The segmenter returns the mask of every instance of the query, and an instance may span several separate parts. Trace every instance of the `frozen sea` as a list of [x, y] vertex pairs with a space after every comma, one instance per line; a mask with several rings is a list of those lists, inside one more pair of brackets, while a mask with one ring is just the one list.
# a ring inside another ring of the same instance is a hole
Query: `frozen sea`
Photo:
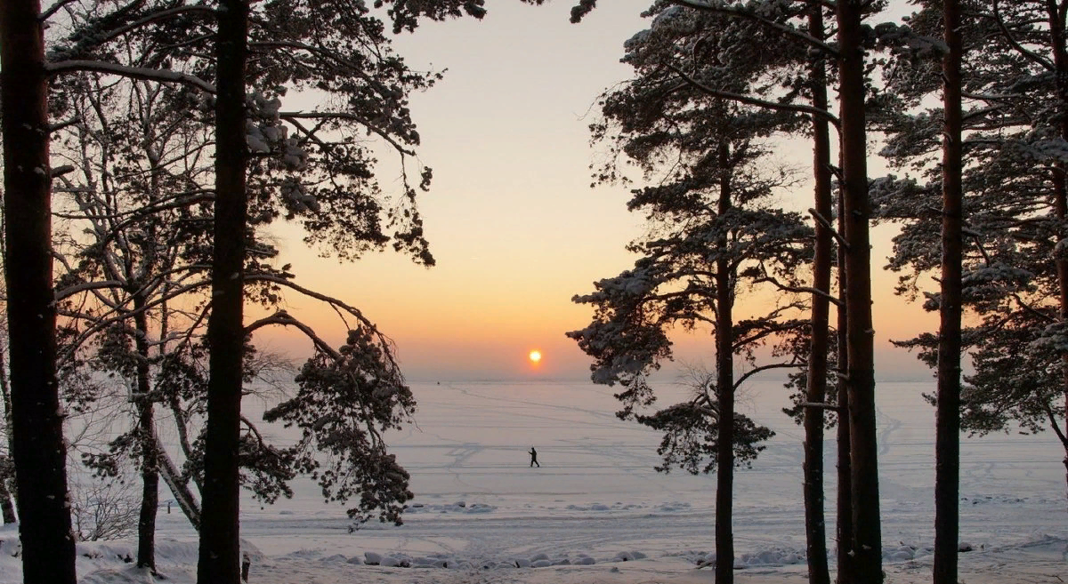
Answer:
[[[247, 499], [242, 514], [242, 539], [252, 559], [250, 582], [255, 584], [373, 582], [481, 583], [714, 582], [713, 571], [696, 567], [714, 551], [714, 477], [656, 473], [658, 434], [617, 418], [613, 389], [582, 382], [530, 382], [418, 382], [411, 384], [419, 404], [415, 424], [390, 436], [391, 448], [411, 474], [414, 498], [402, 526], [367, 525], [352, 534], [342, 509], [324, 504], [312, 484], [298, 483], [295, 497], [265, 508]], [[961, 582], [1062, 582], [1068, 575], [1068, 507], [1061, 447], [1053, 435], [1000, 434], [963, 440], [961, 472], [961, 541], [974, 550], [961, 555]], [[805, 582], [802, 482], [802, 430], [781, 412], [787, 396], [778, 381], [752, 383], [738, 402], [741, 410], [777, 433], [751, 468], [737, 472], [733, 528], [738, 582]], [[877, 387], [880, 481], [885, 564], [889, 582], [929, 582], [933, 536], [934, 410], [921, 397], [934, 383], [883, 382]], [[159, 516], [159, 567], [169, 583], [195, 582], [196, 537], [176, 510]], [[150, 582], [152, 577], [129, 567], [117, 558], [135, 550], [134, 541], [83, 544], [78, 568], [83, 582]], [[0, 584], [21, 582], [19, 562], [5, 552], [16, 535], [10, 527], [0, 533]], [[834, 431], [829, 432], [826, 455], [829, 537], [834, 533]], [[529, 468], [529, 447], [537, 447], [541, 468]]]

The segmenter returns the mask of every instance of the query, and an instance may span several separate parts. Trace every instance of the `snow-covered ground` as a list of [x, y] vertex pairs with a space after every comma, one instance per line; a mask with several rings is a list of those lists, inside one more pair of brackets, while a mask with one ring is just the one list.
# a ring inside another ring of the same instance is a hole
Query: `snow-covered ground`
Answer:
[[[410, 473], [415, 498], [402, 527], [367, 525], [351, 535], [342, 510], [323, 505], [311, 484], [298, 485], [296, 498], [263, 508], [248, 500], [242, 515], [242, 536], [252, 559], [250, 582], [320, 584], [357, 582], [410, 583], [712, 583], [712, 569], [697, 569], [713, 552], [714, 477], [655, 473], [657, 434], [616, 419], [612, 390], [584, 383], [446, 382], [412, 384], [419, 404], [416, 426], [391, 438], [391, 446]], [[973, 550], [961, 555], [961, 582], [976, 584], [999, 582], [1062, 582], [1068, 572], [1068, 511], [1061, 449], [1053, 436], [999, 435], [965, 441], [962, 448], [961, 541]], [[734, 535], [740, 582], [805, 582], [803, 514], [801, 500], [801, 429], [778, 411], [785, 403], [784, 391], [774, 381], [756, 385], [739, 407], [778, 433], [751, 469], [737, 473]], [[889, 583], [929, 582], [933, 535], [933, 410], [921, 397], [931, 383], [881, 383], [878, 388], [883, 542]], [[175, 584], [195, 581], [196, 539], [176, 509], [173, 514], [160, 513], [159, 570]], [[132, 541], [80, 545], [79, 570], [83, 583], [151, 582], [122, 561], [136, 551]], [[0, 584], [21, 582], [20, 565], [11, 553], [16, 534], [9, 528], [0, 533]], [[828, 522], [833, 536], [834, 458], [832, 441], [827, 448]], [[542, 468], [529, 468], [529, 447], [536, 446]]]

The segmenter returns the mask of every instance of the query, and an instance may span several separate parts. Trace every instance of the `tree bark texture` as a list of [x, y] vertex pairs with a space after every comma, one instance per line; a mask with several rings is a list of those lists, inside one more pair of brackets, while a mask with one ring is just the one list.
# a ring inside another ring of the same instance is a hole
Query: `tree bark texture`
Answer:
[[244, 339], [243, 320], [243, 280], [247, 207], [246, 192], [245, 68], [247, 59], [248, 5], [244, 0], [221, 0], [218, 16], [217, 51], [216, 152], [216, 190], [212, 284], [212, 309], [208, 325], [209, 362], [208, 419], [205, 441], [205, 472], [198, 570], [198, 584], [238, 584], [240, 577], [239, 506], [239, 472], [240, 414]]
[[[716, 583], [721, 584], [731, 584], [733, 580], [733, 534], [732, 530], [734, 413], [733, 352], [733, 279], [731, 262], [726, 259], [719, 259], [716, 268], [716, 359], [717, 385], [716, 389], [719, 413], [717, 460], [716, 523], [715, 529], [716, 545]], [[729, 167], [730, 145], [724, 140], [718, 153], [721, 176], [718, 213], [721, 218], [731, 207], [731, 187]], [[716, 244], [725, 247], [729, 244], [725, 232]]]
[[840, 116], [841, 124], [845, 222], [847, 297], [847, 340], [849, 360], [848, 371], [854, 542], [852, 548], [856, 581], [867, 584], [882, 583], [880, 510], [878, 476], [873, 339], [869, 222], [871, 214], [866, 166], [865, 92], [863, 35], [861, 22], [863, 1], [859, 0], [839, 0], [836, 4], [838, 31]]
[[938, 350], [936, 436], [935, 516], [935, 545], [933, 565], [933, 583], [938, 584], [957, 584], [958, 566], [960, 431], [962, 279], [963, 224], [961, 76], [962, 42], [960, 31], [961, 9], [959, 0], [943, 0], [944, 39], [950, 51], [943, 56], [943, 91], [944, 113], [942, 182], [943, 191], [940, 326]]
[[7, 262], [6, 269], [10, 345], [13, 448], [23, 562], [23, 580], [27, 583], [75, 583], [75, 549], [68, 503], [66, 471], [66, 450], [56, 374], [55, 310], [52, 277], [47, 89], [42, 25], [39, 21], [40, 5], [38, 0], [0, 0], [0, 99], [2, 103]]

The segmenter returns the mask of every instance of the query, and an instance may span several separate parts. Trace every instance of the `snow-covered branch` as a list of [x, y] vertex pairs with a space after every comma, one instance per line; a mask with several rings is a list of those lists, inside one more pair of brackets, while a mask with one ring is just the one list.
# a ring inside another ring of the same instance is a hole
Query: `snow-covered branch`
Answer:
[[801, 368], [804, 364], [793, 362], [788, 363], [776, 363], [768, 364], [756, 367], [748, 371], [735, 380], [733, 387], [734, 391], [738, 390], [744, 382], [755, 375], [765, 371], [777, 369], [792, 368], [796, 369]]
[[839, 119], [829, 112], [812, 106], [796, 104], [788, 104], [755, 98], [739, 94], [717, 90], [701, 83], [675, 65], [668, 64], [665, 66], [677, 74], [689, 85], [710, 96], [733, 101], [757, 107], [779, 111], [801, 113], [825, 120], [837, 128], [841, 125]]
[[203, 4], [195, 4], [175, 7], [150, 13], [139, 19], [108, 31], [106, 35], [93, 38], [95, 46], [100, 46], [125, 34], [149, 25], [175, 16], [187, 14], [201, 14], [213, 17], [216, 13], [215, 9]]
[[769, 19], [754, 12], [735, 5], [731, 5], [720, 0], [668, 0], [673, 4], [693, 9], [756, 22], [763, 26], [777, 31], [820, 50], [831, 56], [838, 57], [839, 53], [835, 48], [821, 40], [797, 29]]
[[77, 0], [60, 0], [41, 13], [42, 14], [38, 17], [39, 21], [44, 22], [60, 10], [65, 6]]
[[993, 0], [992, 4], [993, 14], [993, 19], [1007, 42], [1022, 56], [1026, 59], [1034, 62], [1048, 71], [1056, 71], [1056, 66], [1047, 59], [1023, 46], [1013, 35], [1001, 16], [1000, 11], [1000, 4], [999, 0]]
[[158, 437], [156, 437], [160, 475], [173, 494], [178, 505], [197, 532], [200, 528], [201, 510], [195, 497], [189, 489], [186, 482], [182, 480], [182, 475], [165, 450]]
[[839, 405], [823, 402], [812, 402], [806, 401], [796, 404], [800, 407], [805, 408], [812, 408], [821, 409], [838, 412], [842, 409]]
[[843, 249], [848, 250], [849, 248], [849, 244], [845, 239], [831, 223], [828, 218], [823, 217], [814, 207], [807, 210], [819, 224], [829, 231], [829, 232], [839, 245], [843, 247]]
[[[279, 118], [291, 122], [298, 119], [329, 120], [345, 120], [357, 122], [362, 125], [387, 142], [403, 155], [414, 156], [415, 152], [407, 148], [398, 142], [386, 132], [365, 118], [348, 112], [279, 112]], [[310, 137], [314, 132], [306, 131]]]
[[168, 83], [179, 83], [196, 88], [211, 94], [216, 92], [215, 86], [193, 75], [175, 71], [123, 65], [91, 60], [65, 60], [46, 65], [46, 71], [52, 76], [75, 72], [90, 71], [111, 74], [129, 78]]
[[246, 282], [271, 282], [291, 289], [311, 298], [319, 300], [344, 311], [357, 319], [365, 326], [386, 341], [386, 337], [377, 331], [377, 327], [358, 309], [338, 299], [303, 287], [285, 278], [272, 274], [248, 274], [245, 279]]
[[250, 335], [260, 328], [272, 325], [291, 326], [303, 332], [312, 342], [316, 348], [327, 354], [332, 358], [336, 360], [340, 360], [341, 356], [309, 326], [301, 321], [293, 317], [287, 311], [281, 310], [269, 316], [253, 322], [245, 327], [245, 331], [246, 335]]
[[97, 281], [85, 282], [59, 290], [55, 291], [55, 301], [58, 302], [82, 292], [108, 288], [121, 288], [125, 286], [125, 282], [118, 280], [106, 280], [104, 281]]

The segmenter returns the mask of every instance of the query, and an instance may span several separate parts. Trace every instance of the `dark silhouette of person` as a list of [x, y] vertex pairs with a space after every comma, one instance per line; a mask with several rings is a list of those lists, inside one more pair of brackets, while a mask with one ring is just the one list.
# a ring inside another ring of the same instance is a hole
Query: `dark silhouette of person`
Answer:
[[533, 446], [532, 446], [529, 452], [531, 458], [530, 467], [534, 467], [536, 464], [540, 469], [540, 464], [537, 459], [537, 452]]

